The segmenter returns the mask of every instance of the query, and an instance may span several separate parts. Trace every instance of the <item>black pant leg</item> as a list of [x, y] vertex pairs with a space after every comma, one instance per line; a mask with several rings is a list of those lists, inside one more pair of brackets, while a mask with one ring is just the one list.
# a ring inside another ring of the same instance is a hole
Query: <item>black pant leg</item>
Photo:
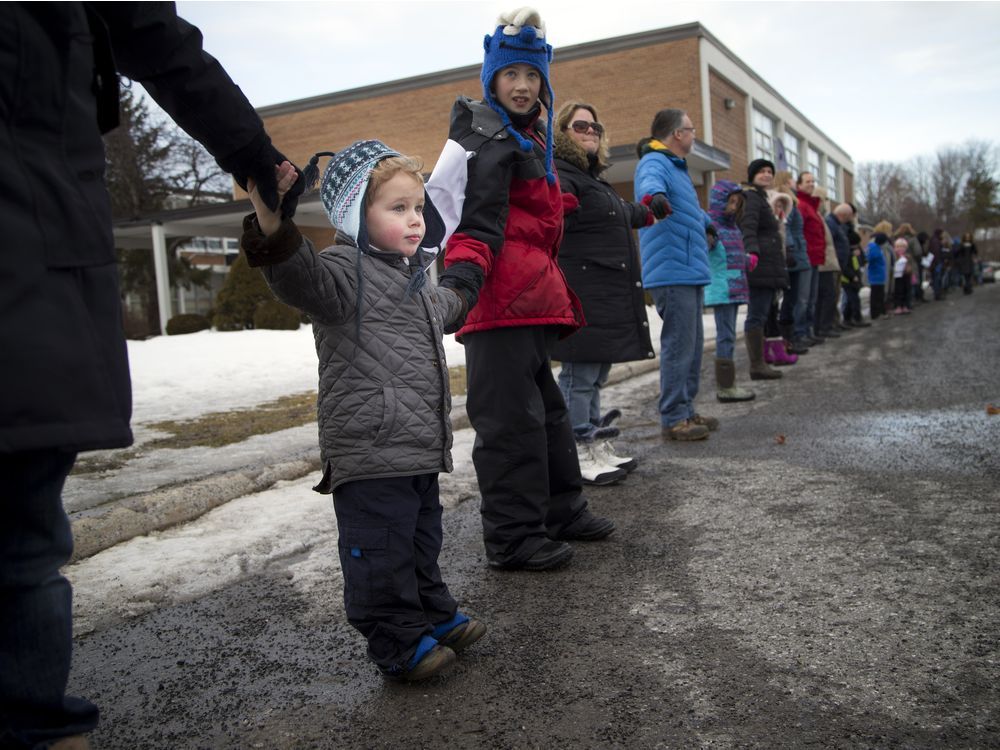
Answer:
[[467, 412], [476, 435], [473, 451], [473, 460], [482, 497], [481, 510], [486, 553], [491, 562], [502, 565], [522, 563], [547, 541], [546, 524], [549, 502], [549, 454], [546, 407], [538, 382], [540, 369], [549, 365], [545, 329], [541, 327], [512, 327], [478, 332], [464, 336], [468, 382]]
[[71, 663], [72, 643], [72, 595], [70, 583], [59, 571], [71, 555], [73, 543], [70, 522], [63, 508], [61, 492], [75, 459], [75, 453], [54, 449], [0, 454], [0, 636], [0, 747], [41, 747], [66, 737], [89, 732], [98, 725], [98, 709], [86, 700], [65, 695]]
[[894, 280], [894, 300], [896, 308], [906, 308], [906, 302], [908, 282], [905, 276]]
[[[552, 374], [550, 359], [546, 356], [545, 361], [536, 374], [536, 381], [545, 411], [549, 489], [549, 498], [546, 516], [546, 526], [548, 535], [555, 538], [574, 522], [587, 506], [582, 493], [582, 480], [574, 435], [564, 398]], [[547, 338], [547, 351], [551, 350], [557, 338], [556, 331], [549, 331]]]
[[779, 326], [779, 305], [776, 292], [772, 291], [771, 303], [765, 327], [765, 337], [770, 338], [776, 338], [781, 336], [781, 332]]
[[790, 286], [782, 292], [781, 301], [778, 318], [779, 328], [795, 323], [793, 318], [794, 307], [799, 295], [799, 288], [802, 281], [802, 271], [789, 271]]
[[821, 334], [832, 329], [836, 311], [837, 300], [835, 294], [835, 272], [821, 271], [819, 275], [819, 284], [816, 308], [816, 332]]
[[334, 499], [339, 531], [339, 551], [344, 579], [344, 600], [348, 621], [368, 640], [368, 655], [380, 668], [405, 667], [423, 636], [432, 633], [432, 627], [421, 601], [415, 547], [421, 499], [415, 483], [420, 477], [407, 477], [361, 480], [345, 483], [336, 489]]
[[433, 625], [449, 620], [454, 616], [457, 605], [442, 577], [438, 562], [443, 540], [442, 518], [443, 510], [440, 504], [438, 474], [416, 476], [415, 482], [420, 501], [420, 505], [414, 538], [415, 570], [421, 604], [429, 622]]
[[880, 284], [875, 284], [870, 287], [870, 312], [872, 319], [877, 319], [885, 314], [884, 303], [884, 286]]

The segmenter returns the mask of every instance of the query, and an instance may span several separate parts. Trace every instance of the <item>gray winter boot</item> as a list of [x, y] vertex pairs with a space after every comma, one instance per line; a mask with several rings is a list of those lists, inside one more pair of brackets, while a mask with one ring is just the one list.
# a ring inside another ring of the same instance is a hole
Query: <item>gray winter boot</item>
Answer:
[[717, 386], [717, 399], [722, 403], [754, 400], [755, 392], [735, 386], [735, 364], [733, 360], [715, 358], [715, 374]]
[[768, 366], [764, 359], [764, 331], [760, 329], [752, 329], [745, 332], [744, 337], [750, 361], [750, 376], [751, 380], [781, 379], [783, 375], [781, 372]]

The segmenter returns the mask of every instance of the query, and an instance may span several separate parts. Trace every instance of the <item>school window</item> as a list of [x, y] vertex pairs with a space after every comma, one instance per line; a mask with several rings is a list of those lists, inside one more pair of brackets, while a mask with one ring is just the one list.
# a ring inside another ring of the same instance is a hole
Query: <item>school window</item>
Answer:
[[837, 164], [828, 158], [827, 163], [826, 186], [830, 199], [835, 201], [838, 200], [837, 183]]
[[759, 110], [753, 109], [752, 121], [754, 130], [754, 148], [755, 158], [761, 158], [773, 160], [774, 156], [774, 135], [775, 125], [774, 120]]
[[802, 144], [801, 139], [792, 132], [786, 129], [784, 135], [783, 142], [785, 150], [785, 156], [788, 169], [793, 175], [797, 176], [801, 168], [801, 160], [800, 156]]
[[819, 152], [810, 147], [808, 150], [808, 171], [815, 176], [817, 183], [819, 183], [821, 179], [820, 160], [821, 156]]

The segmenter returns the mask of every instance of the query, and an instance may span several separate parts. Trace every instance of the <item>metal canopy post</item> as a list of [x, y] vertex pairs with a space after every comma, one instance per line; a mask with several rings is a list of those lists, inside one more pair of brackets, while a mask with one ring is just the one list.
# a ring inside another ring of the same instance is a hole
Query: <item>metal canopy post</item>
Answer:
[[158, 307], [160, 322], [161, 334], [166, 334], [166, 325], [172, 314], [169, 278], [167, 259], [167, 252], [166, 231], [161, 222], [153, 222], [151, 226]]

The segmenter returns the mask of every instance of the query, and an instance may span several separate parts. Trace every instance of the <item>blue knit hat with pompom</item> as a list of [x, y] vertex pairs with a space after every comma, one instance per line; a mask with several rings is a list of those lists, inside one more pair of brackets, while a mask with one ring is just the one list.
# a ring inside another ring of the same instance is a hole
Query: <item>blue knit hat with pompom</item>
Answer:
[[485, 55], [481, 73], [484, 100], [501, 118], [507, 130], [517, 141], [523, 151], [530, 152], [533, 148], [533, 142], [521, 134], [511, 121], [507, 110], [494, 99], [491, 89], [494, 76], [502, 69], [518, 63], [530, 65], [539, 71], [543, 80], [543, 89], [540, 97], [547, 110], [546, 149], [545, 164], [547, 179], [550, 184], [556, 182], [553, 167], [553, 135], [554, 97], [549, 78], [549, 64], [553, 56], [552, 47], [545, 40], [546, 32], [539, 13], [534, 9], [525, 7], [500, 16], [497, 26], [492, 36], [488, 35], [484, 38]]

